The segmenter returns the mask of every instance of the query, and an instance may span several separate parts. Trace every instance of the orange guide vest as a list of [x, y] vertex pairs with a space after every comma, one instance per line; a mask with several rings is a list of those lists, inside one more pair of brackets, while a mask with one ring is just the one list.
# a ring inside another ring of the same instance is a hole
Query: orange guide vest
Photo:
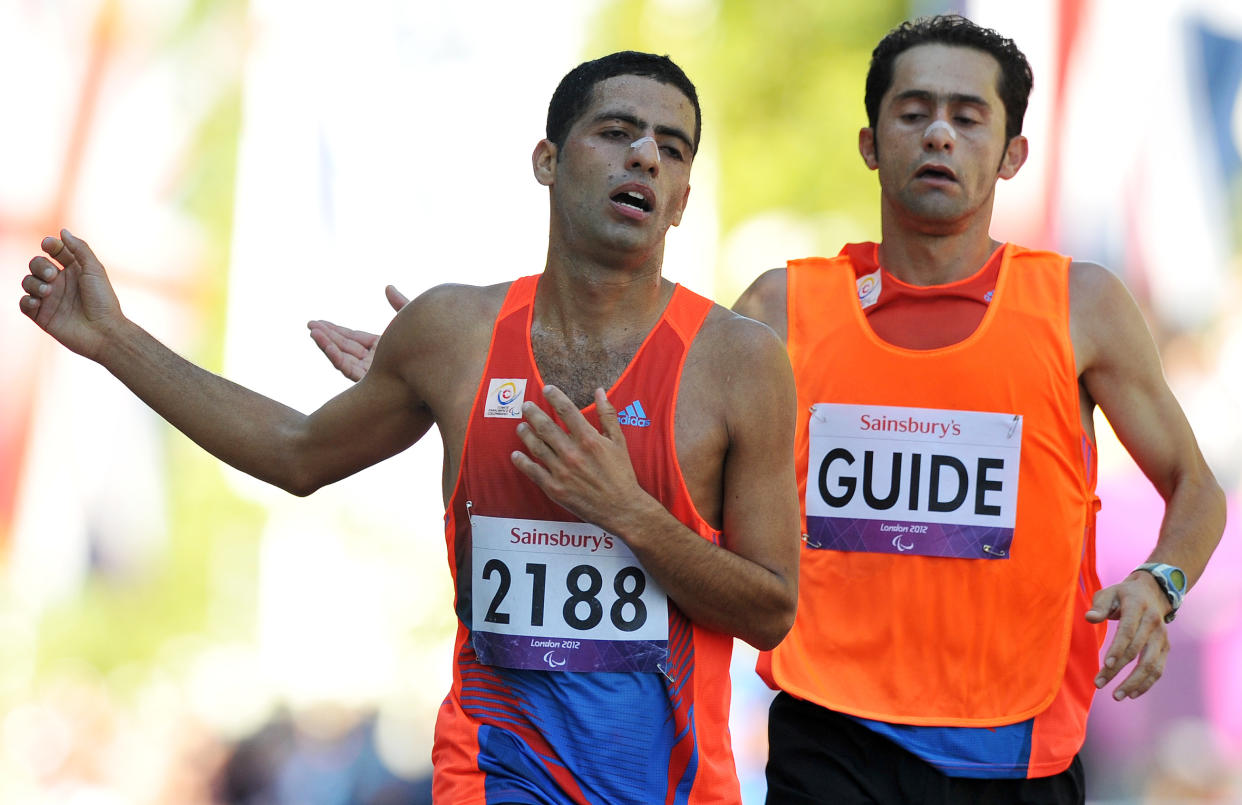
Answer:
[[[1075, 363], [1069, 332], [1068, 257], [1007, 245], [990, 307], [974, 333], [955, 345], [925, 351], [892, 346], [874, 335], [859, 304], [855, 272], [848, 255], [792, 261], [788, 265], [788, 347], [798, 389], [797, 465], [805, 529], [810, 508], [812, 529], [801, 555], [799, 609], [793, 630], [776, 649], [761, 656], [758, 670], [769, 684], [829, 709], [895, 724], [984, 727], [1015, 723], [1045, 711], [1059, 692], [1069, 660], [1072, 622], [1096, 507], [1093, 450], [1085, 456]], [[947, 445], [952, 423], [1003, 418], [1021, 434], [1000, 458], [985, 458], [991, 443]], [[928, 531], [962, 532], [967, 546], [919, 553], [917, 542]], [[973, 535], [987, 530], [969, 523], [997, 514], [1002, 541]], [[1096, 663], [1098, 646], [1076, 643], [1074, 663]], [[835, 432], [813, 424], [813, 409], [835, 416]], [[835, 539], [816, 537], [824, 523]]]

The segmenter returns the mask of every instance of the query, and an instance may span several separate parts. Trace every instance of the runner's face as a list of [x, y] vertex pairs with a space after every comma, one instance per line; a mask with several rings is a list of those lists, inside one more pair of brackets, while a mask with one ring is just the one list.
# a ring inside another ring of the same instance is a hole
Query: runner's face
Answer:
[[1000, 66], [990, 54], [971, 48], [932, 44], [913, 47], [896, 57], [892, 85], [882, 98], [875, 130], [864, 130], [859, 143], [868, 166], [878, 170], [884, 206], [895, 214], [938, 225], [957, 223], [977, 214], [990, 215], [996, 179], [1014, 176], [1025, 155], [1025, 139], [1018, 137], [1008, 144], [1005, 135], [1005, 109], [997, 91]]
[[[594, 86], [591, 104], [571, 128], [564, 145], [556, 154], [547, 183], [552, 187], [553, 217], [559, 221], [561, 235], [571, 240], [584, 237], [610, 249], [648, 250], [661, 245], [668, 228], [679, 224], [687, 201], [693, 152], [691, 142], [695, 122], [694, 109], [688, 98], [677, 88], [646, 77], [625, 75], [608, 78]], [[535, 169], [539, 173], [537, 148]]]

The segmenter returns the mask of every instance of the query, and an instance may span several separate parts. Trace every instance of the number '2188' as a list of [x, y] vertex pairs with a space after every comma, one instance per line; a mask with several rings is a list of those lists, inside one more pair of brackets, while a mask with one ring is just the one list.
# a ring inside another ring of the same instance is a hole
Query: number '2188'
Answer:
[[[570, 569], [566, 577], [565, 584], [568, 597], [564, 602], [562, 612], [565, 623], [576, 630], [587, 631], [600, 624], [603, 617], [603, 605], [598, 597], [604, 582], [601, 572], [591, 565], [581, 564]], [[647, 610], [641, 596], [646, 587], [646, 578], [641, 568], [627, 565], [615, 574], [612, 585], [618, 599], [610, 606], [609, 615], [612, 625], [622, 632], [630, 632], [640, 629], [647, 620]], [[483, 566], [482, 579], [490, 581], [493, 576], [499, 576], [499, 582], [484, 618], [489, 623], [510, 624], [510, 614], [500, 609], [509, 591], [512, 579], [509, 567], [499, 559], [492, 558]], [[539, 563], [526, 563], [525, 572], [532, 577], [532, 593], [530, 609], [530, 622], [532, 626], [543, 626], [546, 597], [547, 565]], [[630, 605], [632, 617], [626, 618], [626, 604]], [[585, 606], [585, 616], [578, 615]]]

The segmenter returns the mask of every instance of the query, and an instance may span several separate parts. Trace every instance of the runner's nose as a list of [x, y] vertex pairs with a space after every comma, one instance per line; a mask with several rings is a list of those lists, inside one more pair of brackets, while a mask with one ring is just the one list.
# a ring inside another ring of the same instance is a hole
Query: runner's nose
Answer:
[[630, 144], [631, 153], [629, 163], [631, 167], [636, 167], [654, 174], [658, 172], [661, 159], [658, 145], [652, 136], [646, 136], [636, 140]]

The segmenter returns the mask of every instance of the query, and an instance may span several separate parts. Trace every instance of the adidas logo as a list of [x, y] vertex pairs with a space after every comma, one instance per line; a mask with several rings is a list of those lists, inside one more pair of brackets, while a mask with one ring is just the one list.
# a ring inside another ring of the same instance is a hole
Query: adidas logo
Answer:
[[622, 425], [628, 425], [636, 427], [650, 427], [651, 421], [647, 416], [640, 401], [636, 400], [618, 413], [618, 422]]

